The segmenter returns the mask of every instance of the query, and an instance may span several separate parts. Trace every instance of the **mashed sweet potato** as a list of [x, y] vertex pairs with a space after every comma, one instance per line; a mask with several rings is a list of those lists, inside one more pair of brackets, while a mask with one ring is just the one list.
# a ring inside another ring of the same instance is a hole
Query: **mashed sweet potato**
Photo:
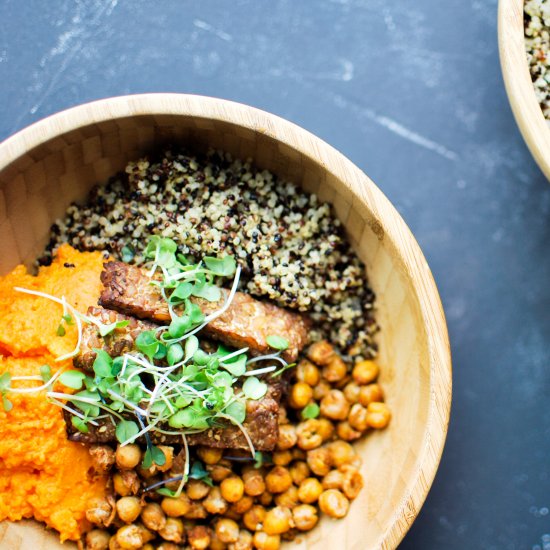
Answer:
[[[89, 526], [85, 518], [85, 512], [91, 499], [106, 494], [106, 478], [93, 474], [91, 457], [85, 447], [67, 440], [61, 409], [47, 401], [43, 392], [6, 395], [13, 404], [12, 411], [6, 412], [0, 406], [0, 520], [16, 520], [32, 517], [59, 531], [61, 540], [77, 540]], [[19, 293], [13, 289], [17, 286], [43, 292], [59, 297], [64, 296], [68, 303], [85, 313], [89, 305], [95, 305], [101, 290], [100, 275], [104, 259], [100, 253], [80, 253], [68, 246], [62, 246], [51, 266], [42, 268], [36, 277], [28, 274], [24, 266], [17, 267], [12, 273], [0, 278], [0, 373], [10, 372], [12, 376], [26, 376], [39, 374], [40, 366], [48, 364], [54, 373], [59, 368], [72, 366], [72, 359], [56, 363], [55, 358], [74, 349], [77, 339], [76, 326], [67, 326], [65, 336], [58, 336], [57, 331], [62, 313], [62, 307], [49, 300]], [[13, 387], [36, 387], [40, 382], [14, 381]]]

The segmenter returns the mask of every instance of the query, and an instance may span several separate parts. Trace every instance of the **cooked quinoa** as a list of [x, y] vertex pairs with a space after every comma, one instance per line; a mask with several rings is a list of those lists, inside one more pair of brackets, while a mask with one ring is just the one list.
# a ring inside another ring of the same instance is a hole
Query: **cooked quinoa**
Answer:
[[527, 0], [524, 5], [525, 44], [529, 67], [537, 98], [540, 104], [545, 118], [550, 119], [550, 2], [546, 0]]
[[376, 328], [373, 313], [374, 296], [367, 283], [365, 267], [348, 243], [339, 220], [333, 216], [329, 205], [318, 201], [316, 195], [302, 192], [292, 183], [281, 181], [268, 171], [256, 169], [250, 161], [233, 160], [229, 154], [211, 151], [204, 159], [168, 151], [158, 160], [143, 159], [128, 164], [125, 173], [94, 189], [86, 206], [71, 204], [64, 218], [53, 225], [51, 239], [41, 263], [48, 263], [58, 245], [66, 241], [79, 250], [107, 250], [116, 258], [141, 264], [144, 260], [142, 254], [148, 235], [157, 234], [177, 240], [183, 254], [194, 256], [229, 254], [235, 256], [243, 267], [242, 285], [250, 294], [268, 299], [281, 306], [309, 313], [316, 323], [313, 340], [325, 336], [344, 350], [367, 357], [375, 356], [376, 348], [372, 338]]

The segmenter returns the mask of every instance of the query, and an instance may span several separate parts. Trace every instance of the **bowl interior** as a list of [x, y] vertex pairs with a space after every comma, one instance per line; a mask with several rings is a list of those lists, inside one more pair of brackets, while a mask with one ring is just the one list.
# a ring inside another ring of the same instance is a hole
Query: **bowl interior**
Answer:
[[[4, 252], [0, 257], [0, 273], [5, 273], [22, 261], [31, 265], [46, 243], [51, 223], [63, 213], [71, 201], [83, 201], [93, 185], [104, 181], [125, 167], [127, 162], [170, 144], [195, 152], [202, 152], [211, 147], [225, 150], [237, 157], [253, 159], [256, 165], [294, 182], [332, 204], [337, 215], [344, 224], [353, 246], [367, 267], [369, 279], [377, 295], [377, 317], [382, 329], [379, 335], [381, 379], [394, 418], [386, 431], [369, 434], [358, 446], [363, 459], [364, 488], [344, 521], [323, 520], [319, 527], [296, 541], [299, 546], [314, 548], [393, 548], [397, 545], [416, 516], [434, 477], [445, 437], [450, 403], [450, 364], [445, 323], [436, 290], [424, 259], [401, 219], [369, 179], [344, 158], [318, 139], [275, 117], [239, 123], [193, 114], [189, 115], [160, 113], [129, 116], [83, 124], [76, 128], [67, 130], [21, 154], [14, 155], [21, 144], [6, 143], [15, 159], [0, 171], [0, 232]], [[28, 524], [10, 525], [6, 533], [13, 537], [32, 528]], [[57, 547], [56, 536], [48, 535], [48, 547]], [[303, 141], [298, 147], [293, 132]], [[254, 109], [241, 112], [254, 117]], [[269, 128], [269, 124], [282, 125], [276, 129]]]

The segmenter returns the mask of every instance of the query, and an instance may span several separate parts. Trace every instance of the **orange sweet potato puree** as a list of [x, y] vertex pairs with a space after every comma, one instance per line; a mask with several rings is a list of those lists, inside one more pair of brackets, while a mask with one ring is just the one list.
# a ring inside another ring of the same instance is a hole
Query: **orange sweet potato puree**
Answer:
[[[85, 512], [92, 498], [103, 496], [106, 490], [106, 477], [92, 475], [92, 462], [86, 448], [79, 444], [68, 441], [60, 408], [47, 402], [42, 392], [27, 394], [7, 394], [14, 407], [7, 413], [0, 406], [0, 521], [6, 519], [14, 521], [23, 518], [34, 518], [59, 531], [61, 540], [76, 540], [90, 527], [85, 518]], [[8, 371], [13, 376], [37, 375], [42, 365], [48, 364], [54, 373], [59, 368], [72, 367], [72, 359], [56, 362], [55, 358], [73, 350], [77, 341], [76, 326], [68, 326], [64, 337], [56, 335], [62, 312], [62, 306], [43, 298], [25, 295], [13, 290], [17, 286], [43, 292], [59, 297], [64, 296], [69, 303], [85, 314], [89, 305], [96, 305], [101, 286], [99, 277], [104, 259], [100, 253], [80, 253], [66, 245], [60, 248], [57, 256], [51, 266], [41, 268], [37, 277], [28, 274], [24, 266], [18, 266], [12, 273], [0, 278], [0, 373]], [[13, 387], [37, 387], [40, 382], [12, 381]]]

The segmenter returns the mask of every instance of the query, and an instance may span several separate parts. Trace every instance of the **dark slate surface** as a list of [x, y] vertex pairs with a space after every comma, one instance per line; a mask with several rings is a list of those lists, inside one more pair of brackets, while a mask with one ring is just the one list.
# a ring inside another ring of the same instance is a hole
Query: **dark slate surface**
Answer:
[[431, 548], [541, 549], [550, 547], [549, 409], [550, 377], [550, 187], [530, 156], [515, 125], [504, 90], [498, 62], [496, 20], [497, 0], [395, 0], [175, 1], [59, 0], [54, 2], [3, 0], [0, 4], [0, 139], [47, 115], [85, 101], [113, 95], [153, 91], [190, 92], [227, 98], [257, 106], [292, 120], [328, 141], [364, 169], [390, 198], [414, 232], [434, 272], [447, 314], [454, 358], [454, 393], [452, 422], [440, 470], [421, 514], [402, 544], [402, 549]]

